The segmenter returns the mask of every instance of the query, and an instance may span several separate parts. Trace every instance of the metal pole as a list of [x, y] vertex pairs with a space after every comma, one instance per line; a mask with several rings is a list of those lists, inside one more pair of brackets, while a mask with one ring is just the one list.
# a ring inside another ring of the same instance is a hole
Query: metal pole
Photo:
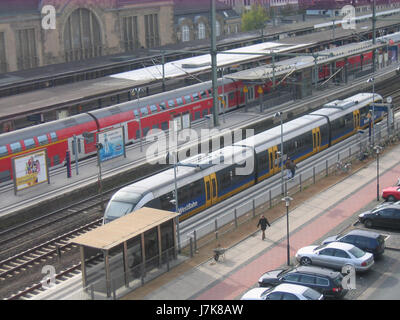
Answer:
[[[373, 4], [372, 23], [372, 42], [374, 46], [376, 43], [376, 0], [373, 0]], [[374, 49], [373, 52], [373, 72], [377, 71], [376, 70], [376, 49]]]
[[216, 36], [216, 31], [215, 29], [216, 23], [215, 0], [211, 0], [211, 55], [212, 77], [213, 100], [213, 117], [214, 127], [217, 127], [219, 125], [218, 110], [218, 104], [217, 100], [218, 96], [217, 75], [217, 59]]
[[373, 103], [372, 120], [372, 136], [373, 134], [372, 141], [373, 145], [375, 145], [375, 98], [375, 88], [374, 84], [375, 80], [376, 79], [372, 78], [373, 94]]
[[280, 161], [281, 171], [281, 180], [282, 190], [282, 194], [284, 194], [284, 178], [283, 161], [283, 125], [282, 114], [280, 111], [280, 117], [281, 135], [281, 157]]
[[75, 155], [74, 153], [75, 159], [75, 163], [76, 175], [79, 175], [78, 162], [78, 146], [77, 139], [76, 135], [73, 135], [73, 140], [75, 151]]
[[222, 105], [223, 121], [225, 124], [225, 103], [224, 86], [224, 68], [221, 68], [222, 76], [222, 99], [221, 101]]
[[377, 201], [380, 201], [379, 192], [379, 188], [380, 190], [379, 185], [379, 151], [381, 150], [377, 149]]
[[99, 144], [95, 147], [97, 147], [97, 155], [98, 173], [98, 186], [101, 199], [101, 208], [103, 212], [104, 210], [104, 202], [103, 195], [102, 178], [101, 164], [100, 157], [100, 153], [101, 145]]
[[162, 91], [165, 92], [165, 53], [166, 52], [162, 51]]
[[289, 267], [290, 263], [290, 251], [289, 234], [289, 205], [290, 204], [286, 203], [286, 209], [287, 225], [287, 264]]

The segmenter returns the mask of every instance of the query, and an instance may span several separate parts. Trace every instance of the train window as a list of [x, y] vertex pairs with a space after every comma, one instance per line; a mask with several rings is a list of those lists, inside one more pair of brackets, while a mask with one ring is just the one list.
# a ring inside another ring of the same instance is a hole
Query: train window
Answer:
[[163, 195], [159, 197], [162, 211], [163, 210], [171, 211], [175, 211], [175, 205], [171, 202], [174, 198], [173, 193], [171, 192], [168, 193]]
[[139, 112], [136, 108], [134, 111], [133, 109], [133, 112], [136, 118], [139, 118], [140, 116]]
[[53, 158], [53, 165], [56, 165], [60, 163], [60, 159], [59, 155], [55, 155]]
[[195, 93], [193, 94], [192, 94], [194, 102], [195, 101], [196, 101], [200, 99], [199, 95], [197, 94], [199, 93]]
[[186, 96], [184, 96], [185, 102], [188, 103], [192, 102], [192, 100], [190, 96], [188, 95]]
[[30, 149], [35, 147], [35, 144], [34, 139], [31, 138], [29, 139], [24, 140], [24, 142], [26, 149]]
[[46, 135], [40, 135], [42, 136], [38, 136], [37, 138], [40, 145], [44, 145], [48, 144], [48, 139]]
[[194, 114], [194, 119], [192, 120], [196, 120], [200, 119], [201, 115], [201, 112], [200, 111], [196, 111]]
[[51, 132], [50, 135], [52, 143], [53, 142], [58, 141], [58, 140], [57, 136], [55, 132]]
[[159, 103], [160, 108], [163, 110], [167, 109], [166, 108], [166, 106], [165, 102], [160, 102], [162, 103]]
[[210, 97], [212, 96], [212, 89], [208, 89], [207, 92], [208, 92]]
[[207, 98], [207, 94], [206, 91], [201, 91], [200, 94], [201, 98]]
[[4, 156], [8, 154], [8, 151], [6, 147], [5, 146], [1, 146], [0, 149], [0, 157]]
[[140, 131], [138, 130], [136, 130], [136, 139], [139, 139], [140, 137]]
[[150, 127], [144, 127], [143, 130], [143, 136], [146, 136], [150, 129], [148, 128]]
[[154, 124], [153, 126], [152, 124], [152, 129], [159, 129], [159, 128], [158, 124]]
[[144, 108], [141, 108], [140, 110], [142, 117], [144, 115], [148, 115], [148, 110], [145, 106]]
[[204, 109], [202, 112], [202, 117], [206, 117], [204, 116], [208, 115], [208, 109]]
[[235, 96], [234, 92], [230, 92], [232, 93], [229, 93], [228, 98], [229, 101], [234, 100]]
[[22, 150], [21, 144], [19, 142], [15, 142], [17, 143], [10, 144], [11, 149], [13, 153], [18, 152]]
[[154, 113], [158, 111], [157, 107], [155, 106], [157, 105], [151, 105], [150, 108], [151, 112]]
[[169, 126], [168, 127], [168, 122], [166, 121], [164, 122], [162, 122], [161, 125], [161, 129], [164, 130], [168, 130]]
[[4, 182], [10, 180], [11, 180], [11, 175], [9, 170], [5, 170], [5, 171], [0, 172], [0, 182]]
[[175, 103], [174, 100], [169, 100], [168, 103], [168, 107], [172, 108], [175, 107]]
[[178, 105], [179, 106], [184, 104], [183, 101], [183, 99], [181, 98], [177, 98], [176, 101]]

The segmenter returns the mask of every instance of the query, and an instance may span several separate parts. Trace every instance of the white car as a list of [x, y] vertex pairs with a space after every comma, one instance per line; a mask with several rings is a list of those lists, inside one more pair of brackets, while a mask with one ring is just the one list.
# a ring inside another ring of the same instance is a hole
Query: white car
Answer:
[[374, 263], [373, 254], [368, 253], [349, 243], [335, 242], [331, 242], [331, 243], [318, 246], [309, 246], [299, 249], [296, 255], [296, 259], [303, 265], [318, 265], [341, 270], [343, 266], [350, 266], [354, 267], [356, 271], [367, 271]]
[[275, 287], [257, 288], [251, 289], [242, 296], [240, 300], [323, 300], [323, 295], [315, 290], [305, 286], [292, 284], [281, 284]]

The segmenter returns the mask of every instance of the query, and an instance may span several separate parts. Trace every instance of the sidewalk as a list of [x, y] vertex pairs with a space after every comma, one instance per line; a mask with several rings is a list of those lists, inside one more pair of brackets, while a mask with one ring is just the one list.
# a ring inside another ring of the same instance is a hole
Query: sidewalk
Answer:
[[[208, 248], [208, 260], [195, 264], [196, 256], [170, 272], [154, 280], [124, 297], [129, 300], [137, 299], [154, 300], [177, 300], [200, 299], [205, 300], [238, 299], [247, 290], [256, 284], [259, 276], [267, 270], [286, 264], [286, 216], [284, 215], [274, 221], [271, 217], [271, 212], [268, 210], [263, 213], [270, 219], [271, 227], [267, 229], [265, 242], [261, 240], [260, 231], [254, 232], [257, 221], [252, 219], [250, 230], [245, 237], [227, 250], [225, 259], [216, 263], [211, 259], [211, 252]], [[315, 188], [311, 187], [299, 194], [292, 196], [295, 200], [301, 198], [303, 194], [311, 193], [315, 195], [303, 201], [294, 202], [290, 208], [290, 233], [291, 261], [294, 262], [294, 255], [299, 248], [309, 245], [317, 241], [335, 228], [345, 224], [351, 225], [357, 218], [351, 219], [352, 215], [368, 205], [376, 205], [376, 161], [372, 161], [367, 166], [356, 171], [350, 176], [320, 192], [321, 188], [318, 182]], [[384, 152], [380, 159], [380, 183], [381, 189], [394, 184], [400, 174], [400, 161], [397, 156], [400, 152], [400, 144]], [[388, 248], [400, 249], [400, 236], [391, 236], [387, 244]], [[200, 248], [199, 256], [207, 256]], [[285, 210], [283, 204], [279, 210]]]

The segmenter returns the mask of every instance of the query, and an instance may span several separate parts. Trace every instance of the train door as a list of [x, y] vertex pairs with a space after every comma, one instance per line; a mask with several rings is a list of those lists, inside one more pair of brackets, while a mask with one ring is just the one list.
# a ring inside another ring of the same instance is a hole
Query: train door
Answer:
[[357, 131], [360, 127], [360, 110], [355, 110], [353, 113], [354, 130], [355, 131]]
[[272, 176], [274, 174], [280, 171], [280, 166], [279, 168], [280, 160], [278, 153], [278, 148], [279, 147], [275, 146], [268, 149], [269, 163], [269, 171]]
[[81, 136], [79, 137], [73, 138], [69, 138], [68, 141], [68, 146], [70, 151], [71, 149], [70, 157], [71, 155], [71, 161], [74, 161], [75, 159], [75, 154], [77, 151], [78, 158], [85, 154], [84, 141], [83, 137]]
[[318, 127], [319, 128], [315, 128], [312, 130], [313, 142], [313, 153], [319, 152], [320, 151], [321, 143], [321, 137], [320, 128]]
[[218, 202], [217, 199], [217, 182], [216, 175], [217, 174], [213, 173], [211, 175], [204, 177], [206, 196], [206, 207], [209, 207]]

